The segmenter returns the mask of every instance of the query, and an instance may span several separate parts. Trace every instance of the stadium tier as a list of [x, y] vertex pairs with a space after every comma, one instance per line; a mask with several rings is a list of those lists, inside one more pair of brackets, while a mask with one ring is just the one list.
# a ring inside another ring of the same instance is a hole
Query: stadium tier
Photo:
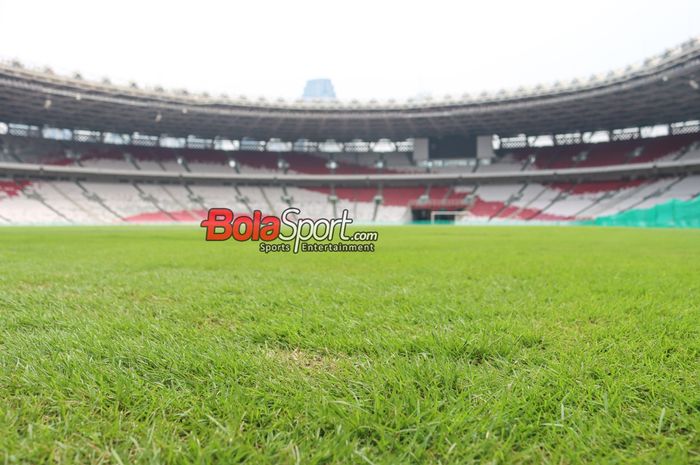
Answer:
[[[682, 135], [593, 144], [502, 150], [489, 163], [470, 166], [445, 166], [428, 171], [411, 163], [405, 154], [384, 158], [384, 166], [376, 168], [376, 154], [368, 154], [369, 163], [357, 154], [330, 155], [318, 153], [224, 151], [73, 143], [4, 136], [1, 165], [8, 173], [0, 183], [0, 222], [7, 224], [101, 224], [155, 222], [199, 222], [210, 207], [227, 207], [242, 215], [257, 210], [276, 215], [291, 206], [300, 208], [305, 216], [315, 218], [336, 216], [346, 208], [357, 223], [398, 223], [438, 219], [477, 223], [562, 222], [593, 219], [634, 209], [647, 208], [672, 200], [690, 200], [700, 196], [700, 133]], [[16, 174], [23, 169], [36, 169], [36, 174]]]

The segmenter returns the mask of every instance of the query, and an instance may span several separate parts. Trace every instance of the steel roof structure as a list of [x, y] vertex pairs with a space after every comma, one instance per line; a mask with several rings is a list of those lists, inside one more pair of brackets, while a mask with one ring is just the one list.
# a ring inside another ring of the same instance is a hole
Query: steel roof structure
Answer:
[[341, 142], [356, 140], [402, 139], [451, 135], [497, 135], [505, 137], [521, 134], [557, 134], [647, 126], [700, 119], [700, 39], [693, 39], [635, 66], [601, 76], [574, 80], [570, 83], [536, 87], [436, 100], [369, 102], [316, 102], [217, 97], [156, 89], [142, 89], [137, 86], [120, 86], [105, 82], [89, 82], [78, 76], [68, 77], [56, 75], [48, 70], [27, 69], [18, 63], [0, 63], [0, 121], [23, 124], [126, 134], [136, 133], [185, 137], [268, 140], [275, 138], [290, 141], [302, 139], [316, 141], [335, 140]]

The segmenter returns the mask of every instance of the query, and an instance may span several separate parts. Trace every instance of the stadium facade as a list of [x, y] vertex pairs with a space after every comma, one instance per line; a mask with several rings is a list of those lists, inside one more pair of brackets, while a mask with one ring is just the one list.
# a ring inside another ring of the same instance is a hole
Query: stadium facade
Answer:
[[700, 195], [700, 40], [692, 40], [626, 69], [565, 83], [478, 95], [401, 101], [273, 100], [195, 94], [87, 81], [78, 76], [67, 77], [10, 63], [0, 64], [0, 224], [200, 221], [207, 207], [225, 206], [245, 213], [257, 209], [272, 213], [297, 205], [309, 217], [337, 216], [339, 210], [348, 209], [357, 221], [394, 223], [434, 219], [496, 223], [588, 220], [661, 205], [670, 201], [690, 201]]

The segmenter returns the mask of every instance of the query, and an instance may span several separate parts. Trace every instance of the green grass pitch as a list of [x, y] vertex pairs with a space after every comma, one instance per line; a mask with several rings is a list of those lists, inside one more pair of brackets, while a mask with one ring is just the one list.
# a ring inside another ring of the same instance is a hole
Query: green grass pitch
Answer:
[[0, 228], [0, 463], [263, 463], [301, 464], [334, 463], [383, 464], [428, 463], [700, 463], [700, 231], [572, 228], [382, 227], [375, 254], [260, 254], [255, 243], [205, 243], [203, 229], [191, 227]]

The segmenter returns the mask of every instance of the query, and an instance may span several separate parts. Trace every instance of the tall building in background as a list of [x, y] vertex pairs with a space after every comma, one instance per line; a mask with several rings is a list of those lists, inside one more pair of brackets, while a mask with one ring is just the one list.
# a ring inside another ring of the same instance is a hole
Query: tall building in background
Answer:
[[330, 79], [322, 78], [324, 79], [316, 79], [308, 80], [305, 86], [303, 94], [303, 99], [305, 100], [322, 99], [331, 100], [336, 98], [336, 96], [333, 85]]

